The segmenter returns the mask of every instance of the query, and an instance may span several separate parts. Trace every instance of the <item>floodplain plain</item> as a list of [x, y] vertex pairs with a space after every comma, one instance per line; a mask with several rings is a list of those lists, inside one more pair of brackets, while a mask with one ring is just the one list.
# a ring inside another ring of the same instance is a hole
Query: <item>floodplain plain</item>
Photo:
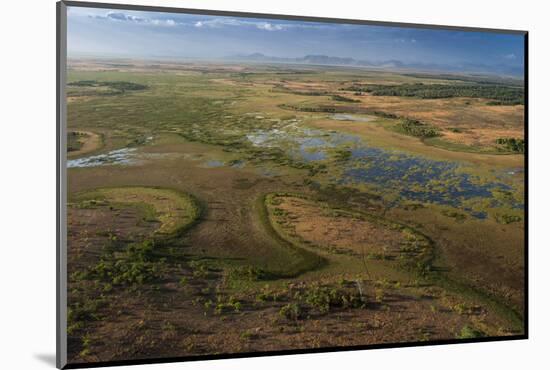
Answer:
[[524, 333], [524, 183], [524, 95], [522, 82], [464, 75], [404, 73], [329, 66], [87, 59], [70, 59], [68, 77], [68, 179], [69, 359], [71, 363], [251, 352], [519, 335]]

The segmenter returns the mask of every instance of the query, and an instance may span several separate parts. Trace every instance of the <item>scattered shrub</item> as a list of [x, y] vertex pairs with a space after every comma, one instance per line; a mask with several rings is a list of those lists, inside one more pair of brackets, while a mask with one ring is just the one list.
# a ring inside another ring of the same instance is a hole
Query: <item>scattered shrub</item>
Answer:
[[425, 138], [436, 137], [441, 135], [438, 129], [434, 127], [421, 122], [417, 120], [406, 118], [396, 126], [401, 130], [410, 135], [417, 137]]
[[162, 277], [166, 267], [165, 258], [157, 258], [154, 254], [153, 250], [154, 242], [150, 239], [140, 243], [133, 243], [127, 246], [123, 252], [113, 252], [110, 247], [106, 248], [99, 263], [89, 269], [89, 273], [90, 277], [106, 281], [114, 285], [133, 284], [142, 284]]
[[295, 321], [303, 318], [304, 314], [304, 312], [300, 305], [299, 305], [295, 303], [289, 303], [281, 308], [279, 311], [279, 315], [289, 320], [291, 320]]
[[487, 335], [483, 332], [474, 328], [470, 327], [469, 325], [465, 325], [457, 336], [458, 339], [465, 339], [478, 338], [486, 336]]
[[501, 224], [508, 224], [516, 222], [520, 222], [522, 219], [522, 217], [516, 215], [500, 214], [496, 214], [495, 217], [496, 221]]
[[496, 138], [496, 143], [502, 147], [505, 150], [517, 153], [519, 153], [523, 154], [525, 151], [525, 141], [524, 139], [514, 138], [498, 138], [497, 140]]
[[254, 281], [263, 280], [267, 278], [267, 274], [264, 270], [257, 268], [253, 266], [243, 266], [232, 269], [229, 273], [229, 278], [232, 279], [237, 280]]

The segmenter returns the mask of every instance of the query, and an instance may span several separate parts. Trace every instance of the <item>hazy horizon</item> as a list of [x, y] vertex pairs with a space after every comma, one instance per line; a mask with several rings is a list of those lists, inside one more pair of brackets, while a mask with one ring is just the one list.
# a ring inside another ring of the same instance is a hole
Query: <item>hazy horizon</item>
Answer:
[[366, 25], [342, 24], [236, 17], [86, 8], [82, 7], [68, 7], [68, 57], [107, 57], [149, 59], [161, 58], [170, 59], [222, 59], [259, 53], [272, 58], [302, 58], [308, 55], [319, 55], [379, 63], [395, 61], [405, 64], [405, 68], [430, 68], [457, 71], [485, 71], [500, 74], [523, 75], [523, 63], [524, 45], [522, 35], [483, 32], [442, 30]]

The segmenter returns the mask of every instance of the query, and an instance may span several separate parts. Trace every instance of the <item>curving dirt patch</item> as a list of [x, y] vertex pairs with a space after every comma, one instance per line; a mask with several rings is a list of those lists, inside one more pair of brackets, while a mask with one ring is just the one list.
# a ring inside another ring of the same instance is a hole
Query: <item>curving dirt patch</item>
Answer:
[[197, 201], [190, 195], [169, 189], [156, 188], [150, 187], [118, 187], [116, 188], [103, 188], [81, 193], [75, 196], [76, 206], [80, 208], [98, 208], [102, 207], [117, 208], [126, 208], [130, 207], [137, 208], [141, 213], [144, 220], [151, 222], [157, 222], [159, 225], [154, 234], [173, 234], [177, 233], [193, 224], [199, 217], [201, 212]]
[[283, 194], [272, 194], [266, 198], [266, 203], [272, 222], [285, 237], [307, 245], [313, 245], [332, 253], [345, 253], [373, 259], [394, 259], [399, 256], [407, 257], [417, 257], [423, 254], [429, 254], [430, 246], [429, 241], [411, 229], [374, 216], [333, 208], [325, 203], [315, 201], [299, 195]]
[[90, 153], [99, 149], [102, 145], [102, 139], [101, 135], [90, 131], [68, 131], [68, 139], [69, 143], [68, 148], [68, 157], [72, 158], [75, 157]]

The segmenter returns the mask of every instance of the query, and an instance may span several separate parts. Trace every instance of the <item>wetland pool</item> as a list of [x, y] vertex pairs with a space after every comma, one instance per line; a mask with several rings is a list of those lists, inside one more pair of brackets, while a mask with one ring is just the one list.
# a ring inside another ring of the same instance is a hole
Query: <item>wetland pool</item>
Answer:
[[71, 159], [67, 161], [67, 168], [78, 168], [93, 167], [109, 165], [131, 165], [140, 163], [136, 156], [137, 148], [124, 148], [113, 150], [107, 153], [89, 156], [75, 159]]
[[[521, 169], [515, 168], [505, 169], [496, 176], [485, 178], [475, 175], [473, 165], [466, 163], [435, 160], [394, 150], [385, 149], [371, 145], [367, 140], [352, 134], [308, 128], [294, 121], [293, 124], [275, 128], [258, 130], [243, 135], [243, 139], [253, 146], [263, 148], [281, 148], [290, 158], [305, 163], [325, 165], [330, 177], [329, 182], [346, 186], [356, 186], [367, 185], [384, 194], [391, 194], [402, 200], [439, 204], [459, 208], [480, 219], [487, 218], [487, 212], [477, 209], [472, 209], [472, 204], [481, 203], [490, 208], [505, 207], [517, 209], [523, 208], [523, 199], [495, 197], [494, 192], [514, 193], [512, 176], [523, 176]], [[67, 164], [68, 168], [104, 166], [109, 165], [140, 165], [144, 160], [151, 161], [164, 158], [162, 153], [155, 156], [146, 156], [135, 147], [113, 150], [107, 153], [69, 160]], [[199, 166], [208, 168], [231, 167], [238, 170], [246, 166], [246, 162], [242, 160], [233, 160], [228, 162], [215, 158], [203, 158]], [[272, 177], [279, 172], [270, 165], [255, 165], [263, 176]], [[342, 157], [336, 156], [343, 153], [347, 154]]]
[[[435, 160], [394, 150], [389, 150], [373, 146], [358, 136], [344, 133], [295, 126], [286, 131], [279, 129], [263, 130], [247, 135], [252, 144], [259, 147], [282, 147], [291, 158], [308, 163], [323, 163], [327, 165], [332, 181], [342, 185], [356, 185], [365, 184], [377, 187], [382, 192], [392, 191], [402, 199], [450, 206], [460, 208], [477, 218], [482, 219], [488, 217], [485, 211], [474, 210], [465, 204], [484, 200], [488, 207], [508, 207], [516, 209], [523, 208], [523, 199], [497, 199], [492, 192], [513, 192], [511, 177], [520, 173], [519, 169], [506, 169], [499, 176], [489, 179], [473, 174], [475, 167], [466, 163]], [[336, 161], [331, 157], [336, 149], [348, 153], [345, 159]]]
[[353, 114], [351, 114], [338, 113], [330, 116], [329, 118], [340, 121], [344, 121], [365, 122], [369, 122], [373, 121], [377, 118], [376, 117], [368, 116], [361, 116]]

